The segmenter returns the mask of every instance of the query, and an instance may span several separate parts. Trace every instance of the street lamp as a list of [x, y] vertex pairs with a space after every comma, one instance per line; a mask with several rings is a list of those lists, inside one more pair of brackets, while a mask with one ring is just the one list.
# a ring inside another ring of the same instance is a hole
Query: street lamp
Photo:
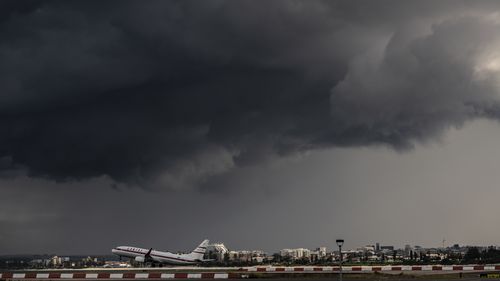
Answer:
[[337, 239], [336, 242], [339, 248], [339, 258], [340, 256], [339, 265], [339, 281], [342, 281], [342, 253], [341, 249], [343, 244], [344, 244], [344, 240], [342, 239]]

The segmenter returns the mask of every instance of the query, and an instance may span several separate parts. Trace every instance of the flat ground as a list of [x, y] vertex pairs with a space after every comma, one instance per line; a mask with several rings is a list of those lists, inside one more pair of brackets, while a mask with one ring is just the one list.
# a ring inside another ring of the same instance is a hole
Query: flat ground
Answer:
[[[448, 274], [419, 274], [415, 275], [411, 274], [343, 274], [343, 281], [453, 281], [472, 281], [479, 280], [483, 281], [492, 280], [500, 281], [500, 278], [481, 278], [479, 273], [464, 273], [460, 275], [460, 273], [452, 273]], [[261, 280], [271, 280], [275, 281], [280, 280], [292, 280], [296, 281], [315, 280], [328, 280], [335, 281], [339, 280], [339, 276], [336, 274], [309, 274], [273, 275], [266, 275], [250, 274], [248, 278], [258, 278]]]
[[[409, 277], [411, 276], [397, 277], [395, 276], [390, 278], [369, 276], [362, 277], [348, 277], [342, 279], [345, 281], [379, 281], [407, 281], [411, 280], [420, 281], [456, 281], [460, 280], [467, 281], [475, 281], [500, 280], [500, 278], [493, 279], [489, 278], [480, 278], [478, 274], [475, 276], [467, 276], [462, 278], [456, 277], [444, 277], [438, 276], [437, 278], [434, 276], [427, 276]], [[283, 278], [261, 278], [264, 279], [270, 279], [278, 281], [283, 281], [288, 280], [299, 281], [324, 280], [337, 281], [339, 278], [335, 278], [323, 276], [322, 277], [316, 276], [312, 276], [308, 278], [297, 277]], [[223, 279], [226, 280], [236, 281], [240, 281], [243, 279]]]

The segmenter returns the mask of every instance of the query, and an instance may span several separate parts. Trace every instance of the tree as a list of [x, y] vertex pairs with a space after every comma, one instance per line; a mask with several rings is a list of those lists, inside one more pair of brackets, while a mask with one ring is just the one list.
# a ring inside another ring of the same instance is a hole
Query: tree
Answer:
[[431, 262], [431, 253], [432, 252], [428, 251], [424, 254], [422, 254], [422, 260], [424, 263], [428, 263]]
[[485, 263], [499, 263], [500, 261], [500, 250], [495, 249], [492, 245], [490, 248], [489, 246], [486, 252], [485, 250], [482, 254], [481, 260]]
[[282, 262], [288, 265], [292, 262], [292, 258], [288, 255], [283, 256], [281, 258]]
[[463, 259], [463, 263], [478, 263], [481, 257], [481, 254], [478, 248], [476, 247], [469, 247]]
[[273, 261], [274, 263], [278, 263], [281, 262], [282, 258], [280, 254], [279, 253], [275, 253], [271, 256], [273, 256]]

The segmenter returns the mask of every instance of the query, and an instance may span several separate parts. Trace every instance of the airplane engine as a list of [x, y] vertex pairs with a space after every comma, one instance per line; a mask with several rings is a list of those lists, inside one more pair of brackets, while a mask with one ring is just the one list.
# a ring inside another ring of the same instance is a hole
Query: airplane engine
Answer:
[[140, 256], [136, 256], [138, 257], [135, 257], [135, 261], [137, 262], [141, 262], [141, 263], [145, 262], [145, 257]]

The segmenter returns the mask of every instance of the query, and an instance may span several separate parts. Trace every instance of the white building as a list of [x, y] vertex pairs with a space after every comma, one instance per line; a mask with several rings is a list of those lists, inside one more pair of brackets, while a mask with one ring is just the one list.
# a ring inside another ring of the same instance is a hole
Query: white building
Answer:
[[326, 257], [327, 255], [327, 248], [325, 247], [320, 247], [316, 249], [316, 251], [319, 257], [322, 258]]
[[264, 251], [260, 250], [254, 250], [250, 251], [246, 250], [242, 250], [238, 251], [231, 251], [227, 254], [229, 254], [229, 258], [231, 261], [250, 262], [252, 261], [257, 262], [264, 262], [262, 261], [266, 258], [266, 254]]
[[207, 250], [206, 253], [212, 256], [208, 258], [214, 258], [219, 262], [220, 262], [224, 261], [224, 257], [229, 253], [229, 251], [226, 246], [222, 243], [212, 243], [207, 246]]
[[61, 257], [55, 256], [53, 256], [50, 260], [52, 261], [50, 262], [52, 266], [58, 266], [62, 265], [62, 261], [63, 261]]
[[[311, 254], [311, 252], [309, 249], [301, 248], [298, 248], [294, 249], [283, 249], [280, 251], [280, 255], [283, 257], [289, 257], [293, 259], [299, 259], [306, 258], [310, 258]], [[326, 253], [326, 248], [325, 251]]]

